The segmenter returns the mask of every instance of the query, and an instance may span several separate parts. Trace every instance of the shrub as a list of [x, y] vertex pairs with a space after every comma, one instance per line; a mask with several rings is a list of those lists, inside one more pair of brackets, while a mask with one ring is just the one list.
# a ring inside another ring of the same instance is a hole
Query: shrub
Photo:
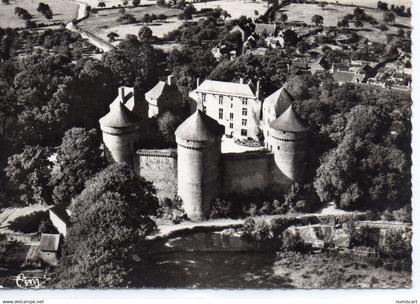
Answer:
[[175, 199], [171, 200], [173, 199], [166, 198], [159, 200], [159, 206], [157, 212], [157, 216], [163, 219], [171, 220], [174, 224], [177, 224], [188, 218], [187, 217], [186, 214], [182, 206], [182, 201], [179, 197], [175, 197]]
[[[40, 232], [40, 230], [45, 229], [45, 225], [50, 225], [50, 223], [49, 215], [47, 211], [38, 211], [27, 215], [21, 216], [17, 218], [9, 224], [9, 229], [17, 232], [28, 233], [33, 233]], [[45, 222], [49, 222], [48, 224], [45, 224]]]
[[243, 225], [242, 236], [250, 240], [256, 241], [259, 242], [265, 241], [273, 238], [273, 234], [268, 224], [262, 219], [258, 219], [256, 220], [250, 217], [245, 220]]
[[232, 215], [232, 203], [229, 201], [224, 200], [219, 198], [216, 198], [212, 203], [210, 218], [214, 219], [215, 218], [222, 218], [231, 217]]
[[282, 241], [283, 249], [287, 251], [303, 252], [307, 252], [309, 249], [297, 232], [293, 233], [293, 232], [289, 230], [285, 230], [282, 235]]

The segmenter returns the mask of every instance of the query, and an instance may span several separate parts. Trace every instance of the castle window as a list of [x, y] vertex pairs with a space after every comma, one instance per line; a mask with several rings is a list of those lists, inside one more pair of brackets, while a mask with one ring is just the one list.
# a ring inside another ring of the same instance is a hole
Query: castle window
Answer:
[[247, 105], [247, 100], [245, 97], [243, 100], [242, 98], [242, 103], [243, 105]]
[[203, 112], [206, 113], [206, 106], [203, 105]]
[[221, 108], [219, 108], [219, 119], [223, 119], [223, 109]]
[[234, 114], [232, 113], [230, 113], [230, 119], [232, 120], [234, 118]]
[[204, 93], [202, 93], [202, 102], [204, 103], [206, 100], [206, 94]]
[[280, 150], [280, 146], [278, 146], [278, 150]]
[[223, 96], [221, 95], [219, 95], [219, 105], [222, 105], [223, 103]]
[[242, 114], [243, 116], [247, 116], [247, 108], [242, 108]]
[[247, 126], [247, 120], [246, 119], [242, 119], [242, 126]]
[[241, 129], [241, 135], [243, 136], [247, 136], [247, 130], [245, 129]]
[[232, 129], [233, 129], [233, 123], [229, 123], [229, 128]]
[[231, 108], [233, 108], [233, 101], [231, 104]]

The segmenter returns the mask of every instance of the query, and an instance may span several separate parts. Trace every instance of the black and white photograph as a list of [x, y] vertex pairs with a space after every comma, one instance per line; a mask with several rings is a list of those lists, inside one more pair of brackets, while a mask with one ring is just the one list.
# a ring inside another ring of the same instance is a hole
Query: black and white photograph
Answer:
[[413, 289], [412, 144], [412, 0], [4, 0], [0, 5], [0, 287], [4, 289], [128, 289], [248, 290], [333, 289]]

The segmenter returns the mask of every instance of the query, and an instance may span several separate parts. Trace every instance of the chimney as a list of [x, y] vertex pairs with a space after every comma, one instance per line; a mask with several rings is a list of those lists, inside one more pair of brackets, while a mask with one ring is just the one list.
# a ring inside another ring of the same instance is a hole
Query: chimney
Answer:
[[242, 77], [241, 77], [239, 81], [240, 84], [243, 84], [244, 80]]
[[196, 88], [197, 87], [198, 88], [200, 84], [200, 78], [197, 78], [196, 82], [197, 82]]
[[170, 86], [174, 85], [173, 84], [173, 75], [168, 75], [167, 80], [167, 84]]
[[125, 96], [124, 91], [125, 87], [124, 86], [120, 86], [122, 87], [119, 87], [119, 96], [120, 96], [122, 101], [124, 102], [124, 98]]
[[260, 97], [260, 80], [257, 81], [256, 94], [256, 98], [259, 99]]

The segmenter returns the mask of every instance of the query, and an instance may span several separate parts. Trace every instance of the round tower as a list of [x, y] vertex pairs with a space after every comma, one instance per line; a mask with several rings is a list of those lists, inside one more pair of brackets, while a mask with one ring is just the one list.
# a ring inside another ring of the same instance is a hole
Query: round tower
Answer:
[[139, 124], [137, 116], [129, 111], [121, 102], [115, 102], [110, 105], [110, 112], [99, 120], [100, 125], [103, 135], [103, 140], [105, 148], [105, 153], [107, 160], [111, 163], [115, 162], [120, 163], [125, 163], [133, 167], [134, 163], [135, 150], [139, 139]]
[[307, 147], [306, 141], [308, 128], [303, 123], [297, 116], [291, 105], [279, 117], [269, 123], [269, 147], [274, 154], [274, 158], [278, 174], [274, 174], [275, 182], [281, 184], [286, 187], [295, 182], [301, 182], [303, 178], [306, 163], [305, 159]]
[[178, 195], [183, 199], [183, 206], [188, 216], [192, 220], [201, 220], [206, 218], [210, 215], [211, 201], [216, 197], [220, 190], [221, 154], [221, 138], [224, 133], [224, 128], [216, 121], [205, 114], [198, 109], [179, 126], [175, 132], [177, 145], [178, 161]]

